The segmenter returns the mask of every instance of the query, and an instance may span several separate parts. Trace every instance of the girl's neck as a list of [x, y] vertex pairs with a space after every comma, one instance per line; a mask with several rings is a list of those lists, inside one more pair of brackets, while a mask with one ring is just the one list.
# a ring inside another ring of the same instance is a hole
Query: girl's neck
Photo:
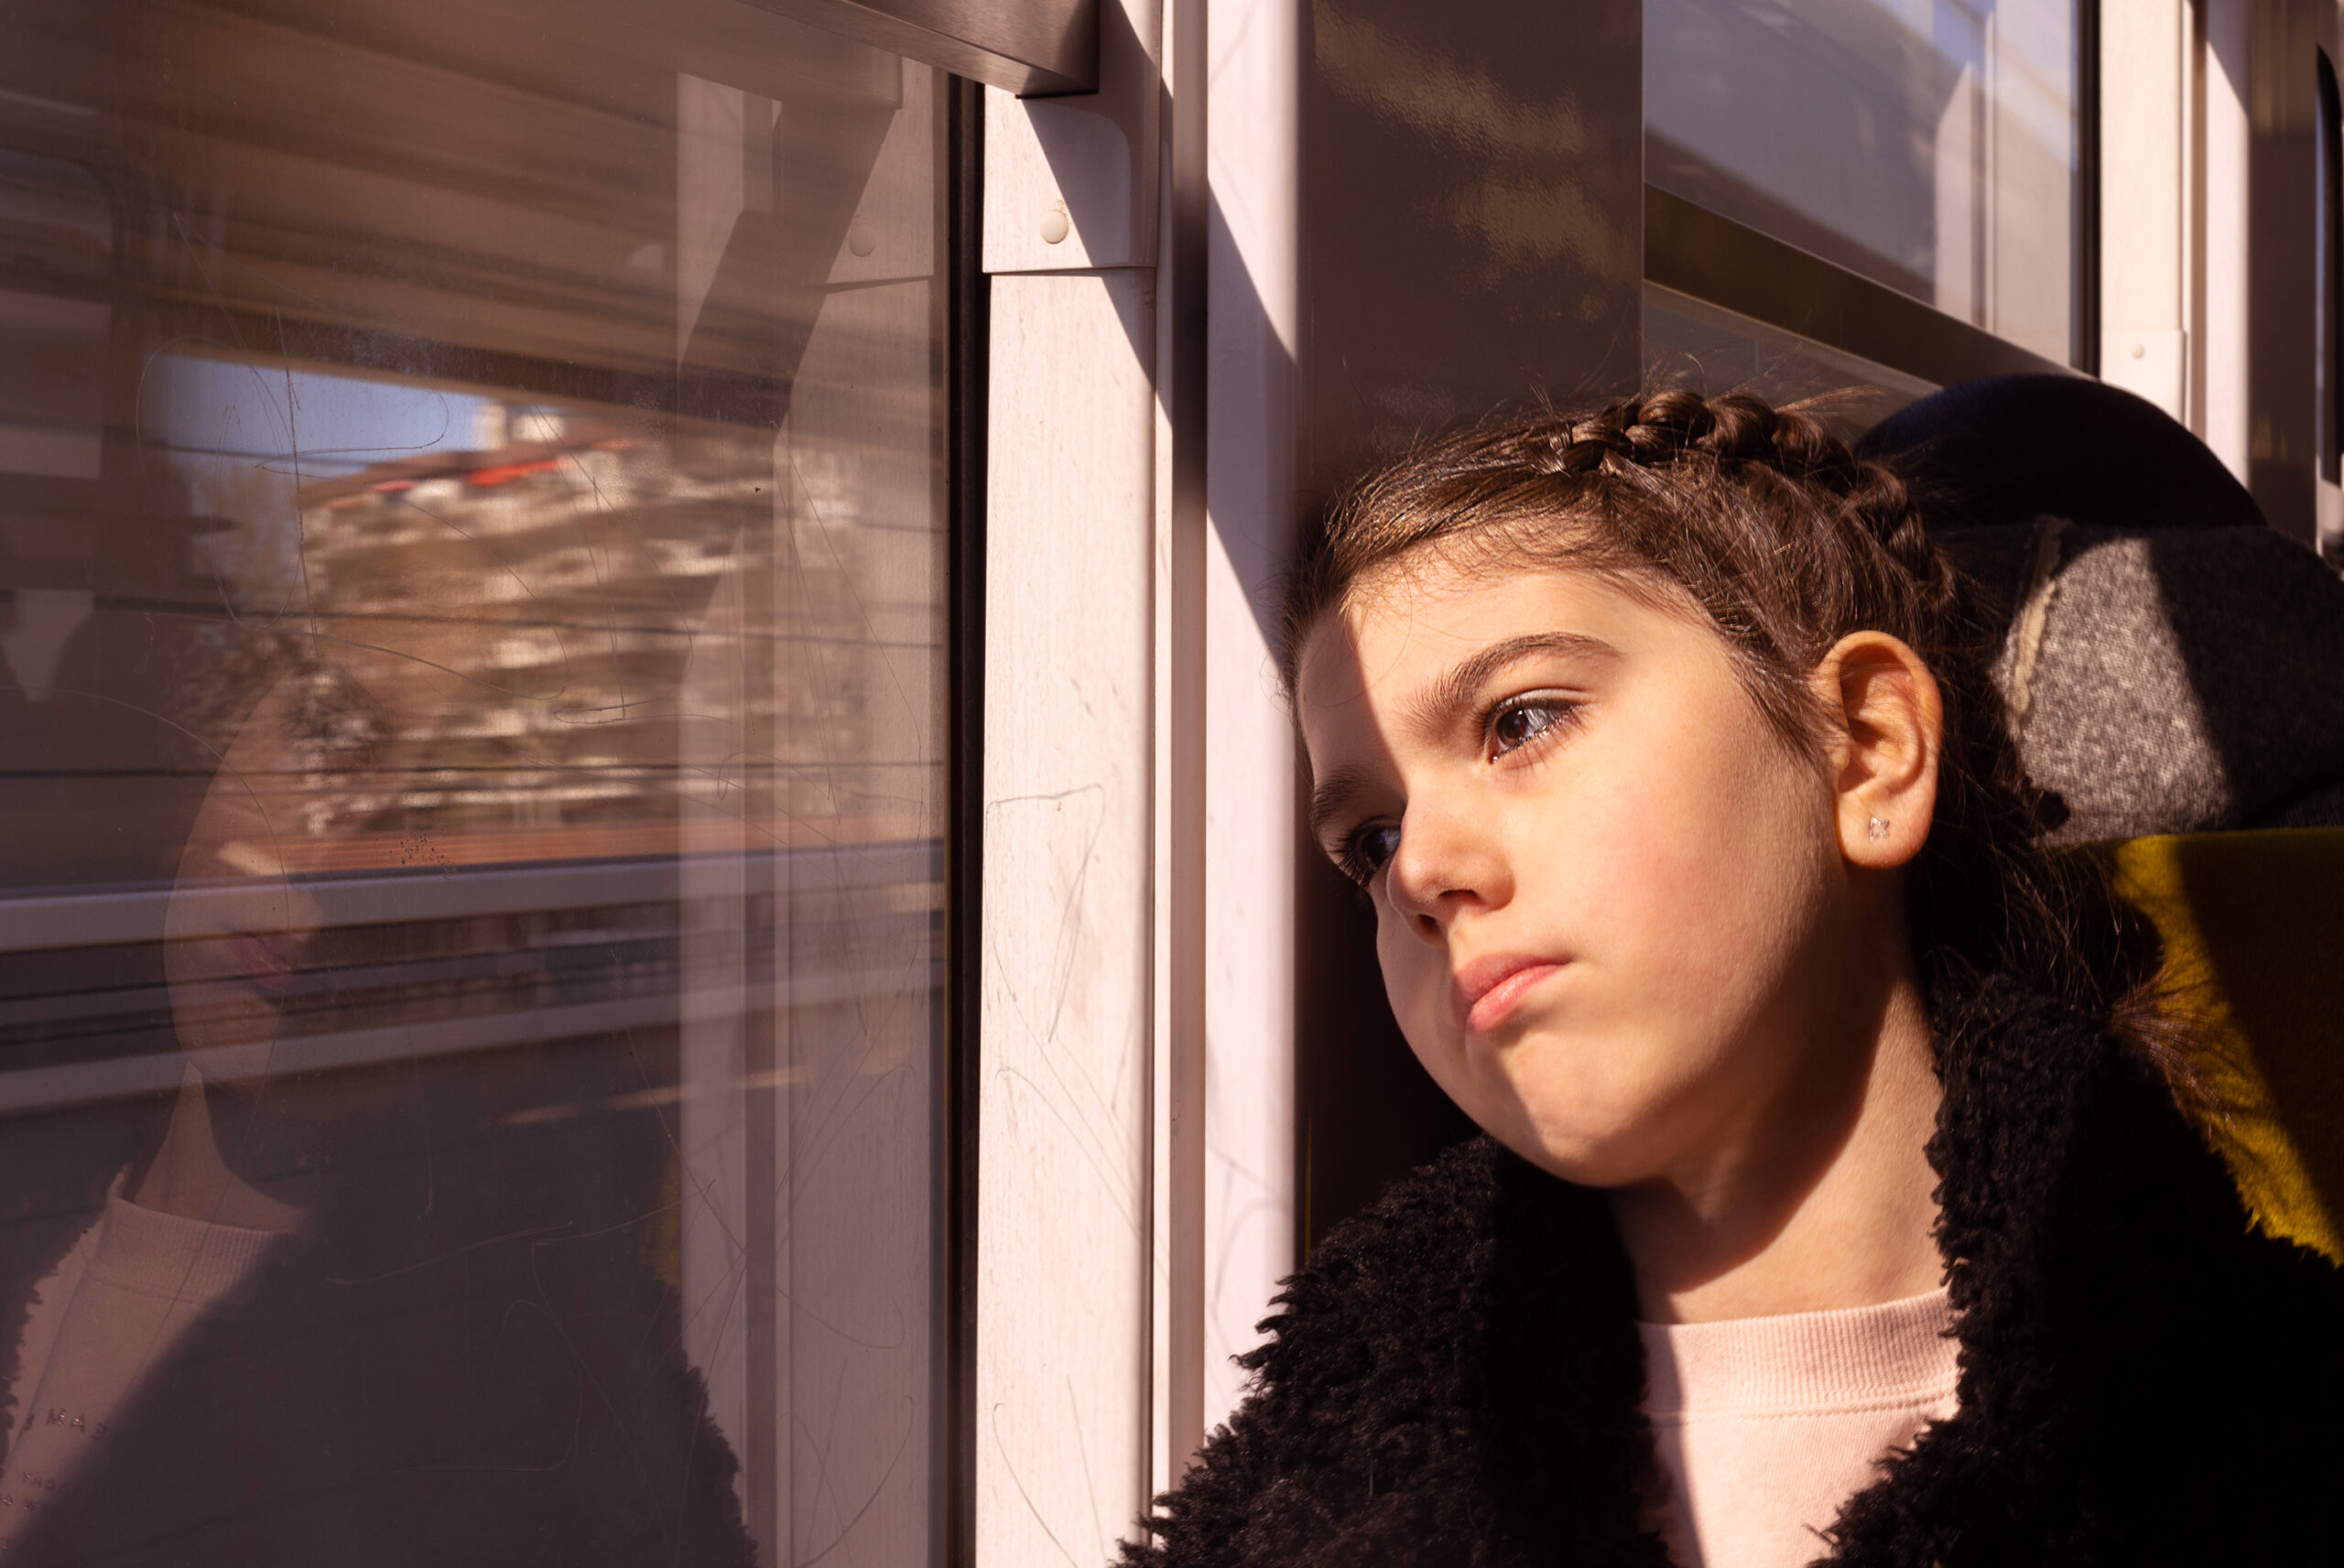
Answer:
[[134, 1170], [125, 1186], [129, 1201], [144, 1208], [213, 1224], [279, 1233], [298, 1230], [307, 1211], [278, 1194], [266, 1192], [237, 1174], [220, 1152], [205, 1090], [199, 1076], [191, 1069], [186, 1074], [161, 1145], [143, 1170]]
[[1872, 1305], [1928, 1292], [1943, 1283], [1943, 1264], [1935, 1243], [1937, 1175], [1925, 1156], [1941, 1095], [1917, 982], [1907, 973], [1890, 988], [1871, 1028], [1841, 1052], [1816, 1052], [1813, 1069], [1755, 1113], [1700, 1169], [1612, 1191], [1612, 1208], [1638, 1281], [1640, 1314], [1649, 1322], [1688, 1323]]

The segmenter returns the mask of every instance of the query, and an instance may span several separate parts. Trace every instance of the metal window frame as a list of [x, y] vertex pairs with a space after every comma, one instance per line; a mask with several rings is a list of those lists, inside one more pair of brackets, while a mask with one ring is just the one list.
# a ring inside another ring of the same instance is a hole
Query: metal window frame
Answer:
[[2076, 0], [2076, 148], [2070, 363], [2059, 363], [1815, 254], [1649, 183], [1644, 188], [1644, 277], [1648, 281], [1826, 345], [1941, 384], [1998, 373], [2041, 373], [2097, 376], [2100, 369], [2100, 0]]
[[2101, 38], [2100, 0], [2076, 0], [2076, 168], [2071, 251], [2074, 267], [2071, 315], [2071, 365], [2082, 374], [2099, 376], [2102, 340], [2101, 280]]
[[950, 81], [948, 144], [948, 553], [949, 826], [946, 847], [946, 999], [937, 1071], [939, 1291], [937, 1377], [931, 1411], [937, 1441], [934, 1563], [962, 1568], [975, 1562], [978, 1140], [980, 1071], [985, 678], [985, 499], [990, 280], [982, 269], [984, 84], [959, 76]]
[[2333, 16], [2314, 57], [2318, 79], [2315, 122], [2316, 217], [2314, 431], [2315, 520], [2317, 546], [2331, 564], [2344, 564], [2344, 97], [2331, 49], [2336, 40]]
[[1652, 185], [1644, 188], [1644, 278], [1648, 281], [1834, 348], [1943, 385], [1980, 376], [2019, 372], [2072, 374], [2079, 373], [1813, 254]]
[[746, 0], [751, 5], [1024, 96], [1091, 92], [1099, 87], [1099, 0]]

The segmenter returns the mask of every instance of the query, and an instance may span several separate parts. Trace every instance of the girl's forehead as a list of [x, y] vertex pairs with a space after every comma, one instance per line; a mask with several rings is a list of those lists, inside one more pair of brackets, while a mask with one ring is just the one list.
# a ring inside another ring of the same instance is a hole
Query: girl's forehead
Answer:
[[1517, 563], [1503, 565], [1460, 559], [1446, 553], [1423, 551], [1377, 568], [1352, 584], [1318, 628], [1320, 643], [1328, 632], [1359, 645], [1449, 643], [1494, 615], [1512, 614], [1535, 604], [1551, 614], [1546, 601], [1567, 595], [1560, 579], [1582, 575], [1564, 568]]
[[1495, 565], [1435, 559], [1365, 578], [1309, 633], [1297, 664], [1294, 697], [1306, 744], [1330, 734], [1328, 726], [1362, 720], [1379, 726], [1378, 711], [1420, 704], [1437, 690], [1445, 691], [1502, 645], [1525, 645], [1546, 652], [1601, 650], [1607, 664], [1622, 655], [1655, 671], [1729, 668], [1733, 660], [1725, 640], [1687, 593], [1673, 585], [1615, 570], [1566, 564]]
[[1553, 568], [1519, 569], [1503, 574], [1475, 572], [1445, 566], [1362, 583], [1314, 628], [1302, 651], [1296, 695], [1307, 721], [1313, 708], [1348, 708], [1398, 699], [1433, 681], [1494, 642], [1533, 632], [1602, 634], [1590, 629], [1612, 622], [1601, 601], [1579, 581], [1586, 574]]
[[1531, 631], [1606, 636], [1608, 631], [1625, 633], [1664, 619], [1675, 630], [1707, 627], [1706, 619], [1681, 591], [1618, 571], [1569, 564], [1449, 557], [1427, 552], [1362, 575], [1306, 643], [1306, 657], [1331, 641], [1418, 658], [1452, 657], [1477, 645]]

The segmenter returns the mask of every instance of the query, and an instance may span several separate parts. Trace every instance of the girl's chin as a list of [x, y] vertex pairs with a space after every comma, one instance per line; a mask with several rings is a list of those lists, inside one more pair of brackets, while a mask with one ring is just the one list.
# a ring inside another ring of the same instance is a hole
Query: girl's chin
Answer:
[[1514, 1099], [1505, 1108], [1502, 1126], [1475, 1117], [1503, 1143], [1533, 1164], [1575, 1184], [1599, 1188], [1625, 1187], [1650, 1179], [1662, 1163], [1655, 1133], [1661, 1117], [1628, 1108], [1616, 1115], [1589, 1116], [1587, 1107], [1596, 1098], [1591, 1090], [1579, 1093], [1549, 1084]]
[[209, 1084], [225, 1086], [255, 1084], [270, 1075], [278, 1044], [274, 1037], [255, 1038], [251, 1031], [231, 1033], [216, 1026], [210, 1029], [181, 1033], [181, 1048], [199, 1075]]

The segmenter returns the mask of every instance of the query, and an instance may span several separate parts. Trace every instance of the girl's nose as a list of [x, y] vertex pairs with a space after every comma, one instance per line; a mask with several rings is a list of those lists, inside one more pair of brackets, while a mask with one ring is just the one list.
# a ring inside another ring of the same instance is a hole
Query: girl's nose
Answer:
[[1420, 808], [1412, 802], [1388, 870], [1385, 888], [1394, 909], [1420, 938], [1435, 946], [1445, 945], [1449, 923], [1464, 909], [1494, 907], [1511, 894], [1503, 852], [1488, 822], [1435, 808]]

